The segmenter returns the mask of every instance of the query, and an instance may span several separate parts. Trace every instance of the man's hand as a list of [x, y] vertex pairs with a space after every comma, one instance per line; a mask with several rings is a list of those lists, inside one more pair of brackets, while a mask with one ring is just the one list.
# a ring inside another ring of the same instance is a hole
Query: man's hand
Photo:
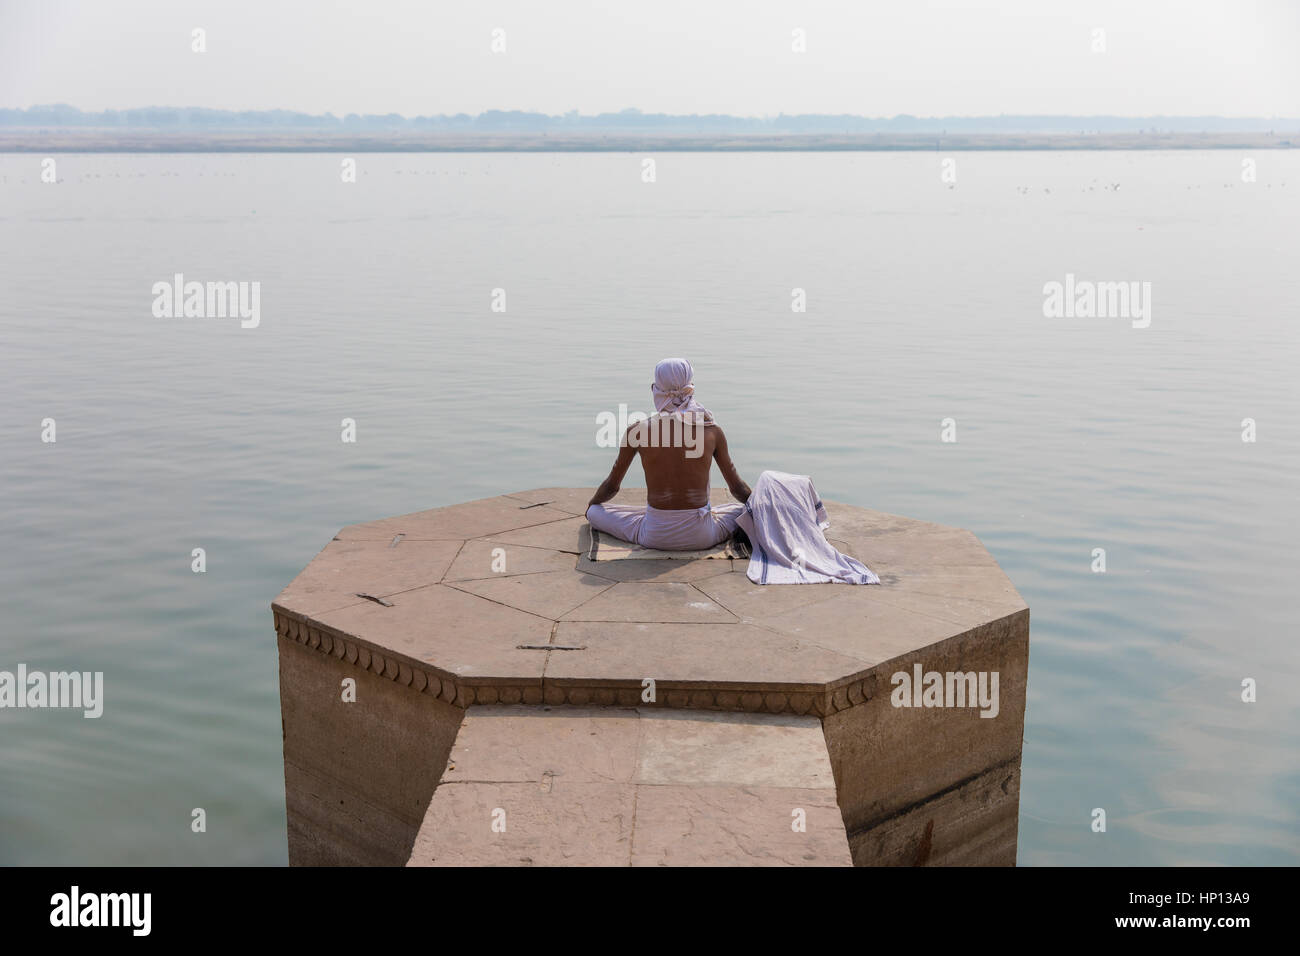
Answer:
[[616, 495], [619, 490], [619, 485], [611, 485], [608, 477], [596, 490], [592, 498], [588, 504], [588, 509], [593, 505], [602, 504]]

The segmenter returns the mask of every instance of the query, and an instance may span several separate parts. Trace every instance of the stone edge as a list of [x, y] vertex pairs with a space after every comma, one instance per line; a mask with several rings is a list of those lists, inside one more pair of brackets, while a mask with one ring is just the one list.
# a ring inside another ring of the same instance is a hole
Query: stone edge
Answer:
[[[565, 680], [490, 678], [466, 679], [368, 643], [273, 607], [275, 630], [278, 635], [463, 709], [473, 705], [506, 704], [569, 706], [643, 706], [641, 679], [613, 680]], [[890, 689], [879, 685], [888, 659], [817, 690], [801, 685], [734, 683], [719, 688], [678, 681], [657, 681], [662, 708], [805, 715], [821, 718], [855, 707]], [[928, 646], [934, 647], [984, 631], [1015, 625], [1019, 617], [1028, 617], [1029, 609], [1024, 607], [1008, 615], [984, 623]]]

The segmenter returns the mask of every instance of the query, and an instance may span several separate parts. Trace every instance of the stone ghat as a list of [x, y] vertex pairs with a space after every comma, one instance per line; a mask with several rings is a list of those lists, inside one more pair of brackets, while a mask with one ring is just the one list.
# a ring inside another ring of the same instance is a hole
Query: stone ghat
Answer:
[[852, 864], [820, 722], [811, 717], [618, 707], [587, 708], [496, 705], [468, 709], [447, 768], [418, 833], [408, 865], [792, 865], [847, 866]]
[[[290, 862], [296, 865], [443, 863], [834, 863], [839, 845], [856, 865], [1014, 864], [1028, 648], [1029, 609], [981, 543], [966, 531], [827, 501], [830, 540], [880, 574], [882, 585], [756, 586], [745, 577], [746, 559], [591, 561], [585, 547], [587, 489], [551, 488], [520, 492], [344, 528], [272, 603], [279, 644]], [[674, 789], [696, 793], [679, 799], [688, 838], [654, 824], [653, 798]], [[678, 777], [645, 769], [643, 747], [659, 733], [681, 752]], [[809, 789], [797, 751], [827, 760], [834, 787]], [[810, 789], [840, 808], [838, 827], [829, 828]], [[647, 822], [616, 809], [645, 795]], [[564, 745], [584, 725], [592, 752]], [[698, 753], [671, 732], [687, 727], [700, 739]], [[644, 503], [644, 489], [628, 489], [614, 500]], [[591, 767], [610, 759], [619, 770], [593, 778]], [[700, 776], [712, 751], [725, 771]], [[805, 831], [791, 829], [795, 809], [806, 810]], [[772, 727], [783, 728], [780, 747], [767, 749]]]

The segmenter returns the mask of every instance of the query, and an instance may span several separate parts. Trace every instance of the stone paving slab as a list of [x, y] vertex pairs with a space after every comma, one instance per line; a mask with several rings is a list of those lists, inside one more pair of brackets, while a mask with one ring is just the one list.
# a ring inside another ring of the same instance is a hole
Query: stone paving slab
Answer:
[[669, 714], [643, 708], [551, 708], [542, 706], [470, 707], [459, 732], [443, 779], [431, 801], [407, 865], [851, 865], [851, 856], [835, 796], [831, 767], [819, 721], [810, 717], [682, 711]]
[[986, 600], [973, 600], [946, 593], [932, 593], [919, 591], [905, 587], [897, 587], [881, 594], [880, 600], [896, 607], [944, 620], [963, 629], [1012, 614], [1025, 609], [1025, 604], [1018, 594], [991, 596]]
[[949, 528], [919, 532], [900, 532], [888, 534], [861, 534], [849, 528], [839, 527], [830, 529], [834, 536], [848, 545], [846, 553], [861, 560], [874, 570], [879, 567], [889, 570], [900, 568], [915, 570], [947, 565], [990, 565], [996, 567], [996, 563], [973, 533], [961, 529]]
[[627, 682], [638, 687], [646, 677], [665, 683], [694, 684], [707, 688], [744, 686], [803, 691], [824, 690], [826, 684], [865, 669], [865, 662], [816, 644], [749, 624], [698, 624], [567, 622], [558, 624], [555, 634], [557, 644], [584, 646], [583, 652], [552, 654], [546, 670], [547, 682]]
[[847, 534], [859, 537], [871, 537], [904, 534], [914, 535], [938, 532], [943, 533], [964, 530], [950, 526], [828, 500], [824, 500], [830, 522], [827, 531], [828, 536], [841, 537]]
[[636, 781], [643, 784], [696, 786], [721, 785], [834, 791], [834, 779], [825, 748], [819, 745], [820, 723], [814, 718], [793, 715], [723, 714], [707, 711], [683, 711], [640, 708], [641, 739]]
[[521, 574], [552, 571], [571, 571], [574, 567], [574, 559], [572, 554], [542, 548], [505, 544], [486, 539], [465, 541], [442, 580], [448, 583], [472, 580], [495, 579]]
[[636, 789], [624, 784], [574, 783], [567, 786], [563, 795], [545, 792], [537, 782], [519, 783], [476, 782], [463, 784], [445, 783], [435, 791], [426, 820], [417, 837], [407, 866], [627, 866], [630, 854]]
[[[834, 791], [785, 788], [722, 786], [701, 787], [665, 786], [639, 788], [630, 863], [634, 866], [852, 866]], [[798, 833], [792, 828], [798, 813], [806, 830]]]
[[736, 562], [740, 566], [735, 573], [712, 577], [694, 582], [696, 588], [744, 621], [765, 619], [802, 607], [842, 595], [845, 589], [856, 586], [840, 584], [766, 585], [754, 584], [745, 574], [747, 562]]
[[[544, 783], [544, 778], [563, 768], [564, 783], [628, 783], [636, 778], [643, 720], [635, 709], [525, 707], [493, 705], [473, 707], [467, 711], [442, 780], [463, 781], [472, 777], [498, 783]], [[488, 723], [480, 730], [479, 721]]]
[[404, 541], [395, 546], [383, 540], [332, 540], [276, 599], [272, 604], [308, 617], [364, 601], [358, 594], [369, 594], [380, 597], [439, 582], [463, 544], [455, 540]]
[[860, 671], [916, 649], [945, 639], [961, 631], [960, 627], [944, 619], [890, 603], [887, 595], [841, 594], [830, 599], [763, 619], [765, 626], [843, 655], [856, 661]]
[[605, 591], [614, 587], [614, 583], [603, 577], [575, 574], [569, 569], [516, 576], [457, 582], [453, 586], [501, 604], [553, 620], [594, 601]]
[[553, 625], [549, 620], [440, 584], [393, 595], [390, 608], [369, 601], [321, 615], [316, 621], [324, 629], [341, 634], [362, 635], [374, 646], [435, 667], [449, 674], [462, 677], [490, 678], [509, 683], [540, 683], [546, 653], [516, 648], [520, 644], [548, 644]]
[[701, 559], [685, 561], [673, 561], [629, 559], [611, 562], [592, 562], [584, 556], [579, 557], [574, 569], [580, 572], [602, 576], [610, 580], [643, 583], [668, 582], [691, 583], [747, 567], [749, 560], [716, 559]]
[[584, 517], [566, 517], [521, 529], [493, 534], [486, 538], [487, 541], [551, 549], [576, 555], [584, 549], [582, 531], [589, 525]]
[[628, 582], [613, 583], [601, 578], [608, 588], [586, 602], [561, 616], [560, 621], [595, 621], [661, 623], [735, 623], [736, 617], [691, 584], [671, 582], [656, 583]]

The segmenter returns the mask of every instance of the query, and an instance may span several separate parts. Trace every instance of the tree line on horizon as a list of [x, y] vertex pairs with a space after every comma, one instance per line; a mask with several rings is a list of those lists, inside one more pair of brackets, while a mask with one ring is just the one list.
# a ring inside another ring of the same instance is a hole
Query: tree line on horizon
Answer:
[[121, 110], [85, 111], [66, 104], [51, 104], [22, 109], [0, 108], [0, 127], [47, 128], [139, 128], [181, 130], [256, 129], [335, 131], [473, 131], [546, 133], [650, 130], [692, 133], [790, 133], [794, 134], [911, 133], [1010, 133], [1037, 132], [1090, 133], [1148, 132], [1260, 132], [1300, 130], [1300, 120], [1289, 118], [1256, 118], [1152, 116], [1148, 117], [1032, 115], [1008, 115], [971, 117], [918, 117], [905, 114], [879, 118], [842, 114], [781, 114], [771, 117], [746, 117], [723, 114], [685, 115], [646, 113], [636, 109], [585, 115], [572, 111], [559, 115], [517, 110], [491, 110], [480, 113], [406, 117], [399, 114], [312, 114], [287, 110], [228, 110], [197, 107], [147, 107]]

